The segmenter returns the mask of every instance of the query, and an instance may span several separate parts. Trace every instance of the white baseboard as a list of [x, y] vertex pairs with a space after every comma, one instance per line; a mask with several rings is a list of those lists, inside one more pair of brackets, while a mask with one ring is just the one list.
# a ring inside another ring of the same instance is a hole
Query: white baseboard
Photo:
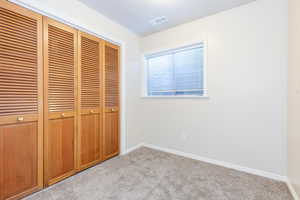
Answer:
[[269, 172], [267, 172], [260, 170], [250, 168], [230, 163], [216, 160], [204, 157], [199, 156], [191, 153], [187, 153], [176, 150], [165, 148], [150, 144], [142, 143], [140, 144], [135, 146], [127, 150], [127, 153], [131, 152], [143, 146], [154, 149], [169, 153], [175, 154], [181, 156], [197, 160], [216, 165], [228, 168], [233, 169], [251, 174], [260, 176], [268, 178], [279, 181], [287, 182], [287, 177], [283, 176]]
[[127, 154], [143, 146], [145, 146], [145, 144], [143, 143], [141, 143], [128, 149], [127, 150], [127, 151], [122, 155]]
[[300, 199], [294, 188], [289, 179], [288, 178], [286, 182], [287, 184], [289, 189], [294, 199], [295, 200], [300, 200]]

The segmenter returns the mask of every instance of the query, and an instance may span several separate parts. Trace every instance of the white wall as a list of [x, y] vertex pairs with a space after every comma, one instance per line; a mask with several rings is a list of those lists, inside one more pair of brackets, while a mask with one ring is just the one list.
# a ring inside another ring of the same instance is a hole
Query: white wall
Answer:
[[209, 99], [141, 99], [140, 111], [136, 118], [139, 122], [134, 125], [145, 134], [145, 142], [165, 148], [169, 148], [210, 158], [281, 175], [286, 175], [286, 99], [287, 91], [286, 87], [287, 77], [287, 0], [258, 0], [252, 3], [164, 31], [149, 36], [142, 39], [142, 53], [177, 47], [182, 45], [204, 40], [208, 41], [208, 87]]
[[299, 197], [300, 197], [300, 60], [299, 56], [300, 52], [300, 14], [299, 10], [300, 6], [300, 0], [289, 0], [289, 90], [288, 113], [288, 177]]
[[[124, 94], [126, 105], [126, 112], [124, 112], [126, 116], [126, 123], [123, 124], [123, 130], [126, 130], [127, 134], [127, 148], [134, 146], [142, 141], [142, 135], [136, 133], [139, 133], [134, 125], [134, 118], [138, 112], [136, 105], [140, 102], [137, 102], [139, 96], [138, 87], [136, 83], [140, 81], [140, 77], [136, 76], [136, 71], [138, 71], [140, 67], [140, 50], [139, 46], [140, 42], [140, 38], [136, 35], [125, 28], [105, 17], [77, 0], [42, 0], [44, 1], [36, 0], [10, 0], [12, 1], [41, 11], [52, 16], [63, 20], [63, 22], [73, 24], [88, 30], [105, 38], [121, 44], [122, 46], [122, 68], [125, 74], [122, 86], [123, 86], [123, 92], [130, 91], [130, 95]], [[122, 147], [124, 151], [126, 147]]]

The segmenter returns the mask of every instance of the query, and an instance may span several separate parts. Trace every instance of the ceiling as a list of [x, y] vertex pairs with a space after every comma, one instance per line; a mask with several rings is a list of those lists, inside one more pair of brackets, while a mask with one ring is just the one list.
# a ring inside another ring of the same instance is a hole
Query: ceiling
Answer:
[[[81, 2], [94, 9], [118, 23], [126, 27], [139, 35], [144, 36], [173, 27], [180, 24], [184, 23], [222, 11], [229, 9], [254, 1], [255, 0], [80, 0]], [[153, 26], [149, 21], [155, 18], [165, 16], [168, 20], [168, 22], [160, 25]]]

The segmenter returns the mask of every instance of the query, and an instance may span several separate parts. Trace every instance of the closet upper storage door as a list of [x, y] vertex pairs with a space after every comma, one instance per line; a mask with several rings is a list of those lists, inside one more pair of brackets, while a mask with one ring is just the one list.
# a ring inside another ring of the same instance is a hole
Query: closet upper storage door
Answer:
[[45, 184], [50, 185], [59, 181], [75, 173], [76, 163], [76, 156], [75, 152], [76, 142], [76, 125], [77, 121], [76, 117], [77, 97], [77, 31], [70, 27], [45, 17], [44, 20], [44, 59], [45, 71], [44, 75], [45, 87], [45, 142]]
[[78, 166], [80, 170], [87, 168], [101, 161], [102, 157], [102, 119], [103, 116], [101, 106], [103, 97], [101, 80], [102, 82], [102, 51], [103, 43], [100, 39], [80, 31], [78, 36], [79, 52], [78, 58], [79, 90], [79, 95], [80, 99], [79, 106], [78, 126], [79, 130], [78, 147], [79, 156], [78, 161]]
[[119, 47], [110, 43], [106, 42], [105, 45], [105, 86], [105, 100], [104, 131], [104, 159], [110, 158], [119, 154], [120, 150], [120, 138], [119, 129], [120, 124], [119, 120], [120, 116], [120, 110], [119, 91], [120, 93], [119, 84]]
[[43, 184], [43, 120], [42, 105], [43, 101], [42, 72], [43, 68], [42, 61], [42, 16], [20, 7], [5, 1], [0, 1], [0, 199], [17, 199], [42, 188]]

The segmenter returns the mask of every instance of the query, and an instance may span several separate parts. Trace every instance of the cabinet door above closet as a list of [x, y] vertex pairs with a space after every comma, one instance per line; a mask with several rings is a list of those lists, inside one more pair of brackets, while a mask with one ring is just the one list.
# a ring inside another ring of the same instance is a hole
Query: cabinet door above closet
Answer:
[[45, 42], [44, 46], [45, 84], [45, 164], [45, 184], [50, 185], [59, 181], [75, 173], [76, 156], [75, 151], [76, 143], [76, 128], [77, 84], [77, 31], [70, 27], [45, 17], [44, 20], [44, 38]]

